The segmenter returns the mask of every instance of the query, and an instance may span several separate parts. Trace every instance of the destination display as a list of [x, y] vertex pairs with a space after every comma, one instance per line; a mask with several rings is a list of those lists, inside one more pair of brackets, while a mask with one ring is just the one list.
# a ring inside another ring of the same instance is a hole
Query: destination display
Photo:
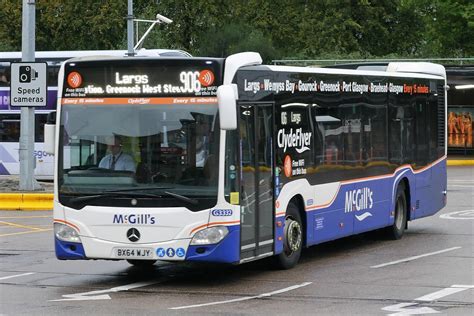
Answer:
[[282, 73], [275, 76], [270, 73], [266, 76], [261, 74], [256, 78], [249, 76], [251, 72], [240, 71], [238, 74], [237, 80], [239, 88], [239, 95], [244, 95], [250, 98], [261, 97], [270, 94], [277, 94], [325, 93], [338, 93], [345, 94], [349, 93], [362, 94], [382, 94], [423, 95], [435, 93], [437, 87], [431, 87], [429, 83], [426, 79], [405, 78], [390, 77], [381, 79], [380, 77], [341, 75], [336, 80], [334, 75], [311, 73], [299, 73], [298, 76]]
[[256, 93], [260, 91], [270, 91], [275, 93], [284, 92], [288, 92], [295, 93], [296, 91], [309, 92], [353, 92], [362, 94], [363, 93], [385, 93], [387, 92], [399, 94], [399, 93], [410, 94], [416, 93], [421, 94], [426, 94], [430, 92], [429, 87], [422, 84], [396, 84], [392, 82], [387, 83], [371, 82], [368, 84], [355, 81], [349, 82], [344, 81], [326, 82], [322, 80], [320, 81], [304, 82], [301, 80], [294, 82], [287, 80], [283, 82], [275, 82], [268, 79], [264, 79], [263, 82], [257, 81], [249, 81], [244, 78], [244, 91]]
[[186, 60], [162, 60], [152, 59], [131, 62], [127, 60], [76, 62], [66, 64], [63, 88], [63, 98], [97, 98], [164, 97], [215, 97], [217, 93], [217, 88], [222, 82], [222, 68], [220, 60], [212, 59], [198, 60], [194, 59]]

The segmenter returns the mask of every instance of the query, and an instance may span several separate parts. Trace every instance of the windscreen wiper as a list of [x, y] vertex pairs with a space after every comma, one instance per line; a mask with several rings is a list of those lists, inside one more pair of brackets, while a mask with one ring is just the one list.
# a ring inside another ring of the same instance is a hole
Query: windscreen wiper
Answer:
[[86, 202], [94, 200], [103, 198], [118, 197], [132, 197], [130, 198], [136, 197], [141, 198], [139, 197], [152, 198], [160, 198], [161, 196], [159, 195], [147, 193], [139, 193], [135, 192], [133, 193], [129, 193], [118, 191], [106, 191], [106, 192], [99, 194], [89, 195], [85, 195], [77, 197], [71, 198], [70, 201], [72, 203], [77, 203]]
[[104, 193], [109, 193], [109, 192], [113, 193], [118, 192], [130, 192], [139, 191], [144, 190], [142, 191], [153, 190], [161, 190], [172, 189], [173, 187], [158, 186], [155, 186], [151, 187], [138, 187], [122, 189], [113, 190], [109, 191], [105, 191]]
[[195, 199], [190, 198], [183, 195], [182, 195], [175, 193], [167, 191], [164, 191], [164, 193], [168, 195], [178, 199], [189, 203], [193, 205], [197, 205], [198, 203], [199, 202]]
[[[70, 201], [72, 203], [81, 203], [103, 198], [118, 197], [128, 197], [135, 198], [133, 197], [140, 198], [142, 197], [147, 198], [161, 198], [164, 196], [161, 194], [142, 193], [136, 192], [126, 192], [120, 190], [116, 191], [106, 191], [100, 194], [87, 195], [71, 198]], [[185, 202], [189, 203], [193, 205], [197, 205], [199, 201], [182, 195], [167, 191], [163, 191], [162, 193]]]
[[[126, 192], [132, 192], [144, 190], [160, 190], [171, 189], [174, 187], [155, 186], [157, 187], [134, 188], [122, 189], [110, 191], [105, 191], [105, 193]], [[184, 201], [193, 205], [197, 205], [198, 201], [195, 199], [190, 198], [180, 194], [175, 193], [168, 191], [163, 191], [161, 192], [165, 194], [180, 200]]]

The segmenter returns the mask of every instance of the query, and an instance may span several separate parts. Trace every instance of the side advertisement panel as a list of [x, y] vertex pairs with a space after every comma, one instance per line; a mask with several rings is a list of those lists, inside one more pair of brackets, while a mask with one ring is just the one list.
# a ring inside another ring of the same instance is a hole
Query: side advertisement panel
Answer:
[[[0, 146], [0, 175], [17, 175], [20, 173], [19, 152], [19, 143], [2, 143]], [[43, 143], [35, 143], [35, 148], [33, 152], [35, 159], [36, 168], [35, 169], [35, 176], [39, 179], [53, 179], [54, 156], [45, 152], [43, 149]]]
[[466, 107], [461, 108], [453, 107], [448, 107], [448, 147], [457, 148], [466, 148], [473, 149], [474, 145], [473, 141], [474, 135], [473, 129], [474, 108]]

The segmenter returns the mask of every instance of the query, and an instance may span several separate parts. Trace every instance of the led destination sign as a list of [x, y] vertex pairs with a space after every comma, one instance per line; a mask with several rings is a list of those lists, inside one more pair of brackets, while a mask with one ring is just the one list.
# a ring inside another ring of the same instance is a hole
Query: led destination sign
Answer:
[[221, 81], [221, 65], [218, 60], [202, 61], [193, 59], [191, 63], [180, 60], [168, 60], [164, 61], [154, 60], [128, 60], [120, 61], [102, 63], [94, 62], [82, 62], [70, 64], [66, 66], [63, 94], [64, 98], [131, 97], [170, 97], [174, 96], [181, 97], [215, 97], [217, 93], [217, 88]]
[[272, 95], [274, 96], [283, 94], [288, 95], [332, 95], [336, 94], [341, 95], [364, 95], [368, 96], [389, 95], [426, 95], [436, 93], [436, 85], [433, 80], [429, 80], [424, 78], [409, 78], [392, 76], [380, 77], [367, 75], [324, 73], [307, 73], [275, 72], [269, 71], [265, 73], [252, 71], [242, 71], [236, 75], [239, 89], [239, 96], [244, 96], [251, 99], [260, 99]]

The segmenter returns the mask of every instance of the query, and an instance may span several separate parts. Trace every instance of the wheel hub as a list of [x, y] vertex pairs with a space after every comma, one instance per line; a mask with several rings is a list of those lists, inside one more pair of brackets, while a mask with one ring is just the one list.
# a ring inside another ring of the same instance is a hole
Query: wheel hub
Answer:
[[301, 225], [296, 221], [290, 218], [287, 218], [285, 225], [285, 232], [286, 240], [285, 247], [287, 251], [288, 252], [292, 253], [298, 251], [298, 249], [300, 249], [302, 242], [302, 232]]

